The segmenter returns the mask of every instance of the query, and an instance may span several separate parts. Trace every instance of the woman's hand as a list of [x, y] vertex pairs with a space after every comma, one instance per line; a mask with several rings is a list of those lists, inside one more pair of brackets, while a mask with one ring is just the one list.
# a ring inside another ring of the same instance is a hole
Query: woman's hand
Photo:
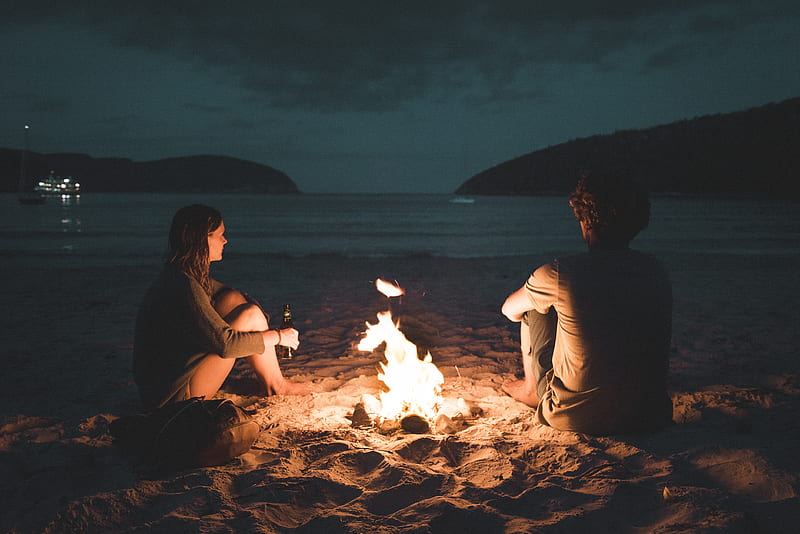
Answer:
[[299, 345], [299, 334], [297, 330], [293, 328], [284, 328], [286, 329], [275, 330], [278, 334], [278, 340], [276, 345], [280, 345], [289, 347], [295, 350]]

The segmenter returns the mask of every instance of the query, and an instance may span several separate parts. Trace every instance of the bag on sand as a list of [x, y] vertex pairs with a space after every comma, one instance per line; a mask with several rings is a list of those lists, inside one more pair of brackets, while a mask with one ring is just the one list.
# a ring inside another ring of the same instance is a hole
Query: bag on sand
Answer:
[[205, 400], [198, 397], [183, 401], [169, 404], [150, 413], [120, 418], [111, 423], [110, 432], [124, 449], [140, 457], [156, 469], [171, 469], [220, 465], [248, 451], [259, 435], [260, 427], [246, 411], [227, 399]]

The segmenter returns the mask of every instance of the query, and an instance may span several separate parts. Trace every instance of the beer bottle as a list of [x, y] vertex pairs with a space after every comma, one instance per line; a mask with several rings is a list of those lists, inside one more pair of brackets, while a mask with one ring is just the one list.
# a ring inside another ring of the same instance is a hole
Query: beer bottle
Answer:
[[[289, 304], [284, 304], [283, 309], [283, 317], [280, 329], [293, 328], [293, 324], [291, 310]], [[279, 359], [293, 359], [293, 349], [287, 346], [279, 345], [276, 348], [276, 353]]]

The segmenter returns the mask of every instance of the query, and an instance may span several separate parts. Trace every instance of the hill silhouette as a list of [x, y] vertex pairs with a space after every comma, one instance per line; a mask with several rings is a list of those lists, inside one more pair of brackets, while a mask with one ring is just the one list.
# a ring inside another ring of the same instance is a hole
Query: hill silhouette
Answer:
[[585, 172], [611, 173], [639, 180], [653, 192], [716, 196], [753, 197], [797, 197], [800, 189], [800, 98], [733, 113], [710, 115], [640, 130], [629, 130], [574, 140], [523, 155], [476, 174], [457, 189], [456, 194], [518, 195], [567, 194], [573, 187], [578, 177]]
[[[140, 162], [122, 158], [93, 158], [84, 154], [40, 154], [29, 151], [27, 176], [36, 178], [47, 176], [52, 169], [59, 175], [76, 177], [80, 182], [84, 192], [241, 192], [278, 194], [299, 192], [295, 183], [284, 173], [271, 167], [252, 162], [224, 156], [201, 155]], [[20, 175], [21, 150], [0, 149], [0, 190], [7, 192], [17, 191]]]

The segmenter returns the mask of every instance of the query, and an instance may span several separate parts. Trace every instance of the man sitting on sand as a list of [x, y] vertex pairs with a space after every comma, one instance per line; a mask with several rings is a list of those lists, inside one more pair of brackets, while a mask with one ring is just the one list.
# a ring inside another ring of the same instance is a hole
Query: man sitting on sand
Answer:
[[504, 384], [504, 391], [519, 401], [536, 408], [536, 420], [558, 429], [598, 435], [652, 430], [665, 426], [671, 419], [672, 407], [666, 388], [671, 332], [671, 287], [668, 275], [654, 258], [629, 248], [629, 243], [648, 224], [650, 208], [646, 192], [636, 184], [625, 180], [590, 176], [581, 179], [569, 199], [589, 252], [559, 258], [536, 269], [522, 287], [507, 298], [502, 307], [502, 313], [512, 321], [521, 322], [521, 342], [524, 378]]

